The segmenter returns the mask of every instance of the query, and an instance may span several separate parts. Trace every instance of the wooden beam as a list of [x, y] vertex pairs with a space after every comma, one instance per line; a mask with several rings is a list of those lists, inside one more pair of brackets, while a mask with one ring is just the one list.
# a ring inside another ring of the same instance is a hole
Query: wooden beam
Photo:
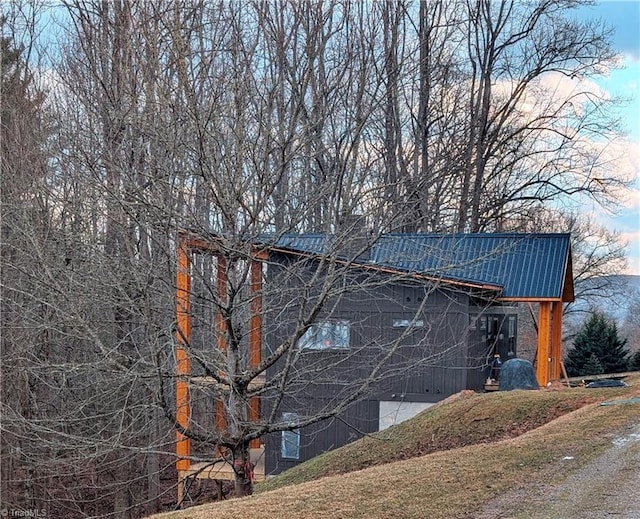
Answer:
[[[176, 368], [178, 376], [176, 383], [176, 420], [179, 426], [185, 429], [189, 427], [190, 415], [189, 390], [187, 378], [191, 370], [190, 360], [187, 352], [187, 348], [191, 341], [190, 295], [191, 285], [190, 268], [191, 264], [190, 251], [186, 243], [179, 241], [177, 255], [176, 294], [176, 319], [177, 323], [176, 334]], [[176, 435], [176, 469], [179, 471], [188, 469], [190, 464], [189, 458], [191, 449], [191, 443], [189, 438], [177, 430]], [[178, 488], [179, 494], [181, 490], [180, 484]]]
[[[255, 368], [261, 363], [262, 341], [262, 263], [256, 259], [252, 259], [251, 270], [251, 280], [250, 284], [251, 294], [251, 298], [250, 309], [251, 313], [250, 322], [250, 334], [249, 338], [250, 354], [249, 362], [250, 368]], [[260, 418], [260, 400], [258, 396], [251, 398], [249, 405], [249, 422], [258, 422]], [[260, 439], [253, 439], [250, 444], [251, 448], [260, 448]]]
[[538, 336], [536, 376], [541, 387], [546, 387], [550, 380], [549, 371], [550, 362], [549, 361], [550, 353], [551, 331], [551, 302], [545, 301], [539, 303]]
[[551, 363], [550, 370], [550, 380], [560, 380], [562, 375], [561, 371], [562, 351], [562, 331], [563, 303], [560, 301], [556, 301], [552, 303], [551, 341], [550, 350]]
[[[223, 313], [223, 309], [227, 304], [228, 278], [228, 267], [226, 259], [220, 255], [216, 255], [217, 263], [217, 294], [219, 306], [216, 316], [217, 346], [220, 351], [224, 354], [227, 349], [227, 341], [226, 337], [227, 331], [227, 324]], [[215, 404], [215, 426], [218, 431], [224, 431], [227, 427], [227, 422], [224, 402], [220, 399], [216, 399]], [[220, 373], [224, 376], [224, 372]]]
[[251, 297], [250, 310], [251, 310], [249, 339], [250, 347], [250, 367], [254, 368], [259, 365], [261, 360], [262, 334], [262, 263], [252, 259], [251, 270]]

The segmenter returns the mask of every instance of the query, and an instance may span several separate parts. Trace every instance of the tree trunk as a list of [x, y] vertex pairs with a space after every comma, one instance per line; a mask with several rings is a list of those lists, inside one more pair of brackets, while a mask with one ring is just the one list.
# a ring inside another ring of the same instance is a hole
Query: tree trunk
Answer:
[[244, 442], [233, 448], [233, 454], [235, 478], [235, 493], [236, 497], [241, 497], [251, 495], [253, 492], [254, 468], [250, 456], [249, 442]]

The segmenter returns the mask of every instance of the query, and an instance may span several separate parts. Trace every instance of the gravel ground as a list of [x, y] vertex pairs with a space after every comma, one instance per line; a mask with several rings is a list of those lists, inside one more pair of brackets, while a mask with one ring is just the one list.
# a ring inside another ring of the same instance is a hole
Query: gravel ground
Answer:
[[623, 435], [614, 439], [610, 447], [602, 454], [585, 465], [581, 465], [579, 460], [564, 459], [558, 469], [562, 473], [566, 473], [568, 477], [555, 486], [549, 485], [524, 487], [496, 499], [476, 515], [472, 515], [473, 519], [599, 519], [603, 518], [632, 519], [640, 519], [640, 423]]

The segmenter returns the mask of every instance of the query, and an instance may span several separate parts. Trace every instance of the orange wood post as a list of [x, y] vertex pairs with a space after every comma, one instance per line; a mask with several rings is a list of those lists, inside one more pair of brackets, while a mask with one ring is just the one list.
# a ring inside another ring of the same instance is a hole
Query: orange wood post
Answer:
[[551, 333], [551, 303], [547, 301], [539, 303], [538, 333], [537, 360], [537, 366], [536, 373], [538, 381], [541, 387], [546, 387], [549, 381], [549, 364]]
[[551, 335], [551, 380], [560, 380], [562, 375], [561, 370], [561, 361], [562, 329], [563, 307], [562, 301], [554, 301], [552, 304], [551, 314], [552, 312]]
[[[227, 294], [228, 286], [227, 271], [228, 267], [226, 259], [220, 255], [217, 255], [217, 295], [220, 307], [216, 315], [216, 328], [218, 336], [218, 342], [217, 346], [220, 351], [224, 353], [227, 349], [226, 332], [227, 331], [225, 318], [222, 312], [222, 306], [226, 305], [227, 301]], [[215, 423], [218, 431], [222, 431], [226, 430], [227, 426], [225, 407], [224, 403], [220, 398], [215, 401]]]
[[251, 306], [250, 337], [250, 367], [255, 367], [261, 362], [262, 310], [262, 298], [261, 294], [262, 288], [262, 263], [254, 259], [251, 266]]
[[[249, 344], [250, 348], [249, 355], [249, 364], [252, 369], [258, 366], [261, 361], [262, 337], [262, 263], [256, 259], [252, 259], [251, 270], [251, 302], [250, 306], [251, 310]], [[260, 399], [256, 396], [251, 399], [249, 407], [249, 420], [256, 423], [260, 418]], [[251, 448], [260, 448], [260, 439], [253, 439], [250, 445]]]
[[[189, 425], [190, 417], [189, 391], [187, 377], [190, 373], [191, 369], [187, 348], [191, 340], [190, 293], [191, 280], [190, 275], [190, 249], [183, 239], [179, 239], [177, 254], [176, 301], [176, 317], [177, 321], [176, 340], [176, 362], [177, 366], [176, 399], [176, 418], [178, 425], [186, 429]], [[191, 440], [177, 430], [176, 437], [176, 470], [189, 470], [190, 462]]]

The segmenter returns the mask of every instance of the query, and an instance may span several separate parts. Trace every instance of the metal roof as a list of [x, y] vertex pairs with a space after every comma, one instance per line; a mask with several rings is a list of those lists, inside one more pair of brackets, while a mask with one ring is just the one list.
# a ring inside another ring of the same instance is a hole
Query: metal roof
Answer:
[[[375, 265], [447, 280], [476, 284], [496, 285], [502, 287], [500, 299], [554, 299], [573, 300], [573, 287], [571, 268], [570, 234], [480, 233], [476, 234], [385, 234], [375, 241], [368, 253], [357, 260], [359, 264]], [[311, 254], [327, 254], [331, 250], [341, 249], [335, 238], [320, 234], [283, 235], [274, 246]]]

